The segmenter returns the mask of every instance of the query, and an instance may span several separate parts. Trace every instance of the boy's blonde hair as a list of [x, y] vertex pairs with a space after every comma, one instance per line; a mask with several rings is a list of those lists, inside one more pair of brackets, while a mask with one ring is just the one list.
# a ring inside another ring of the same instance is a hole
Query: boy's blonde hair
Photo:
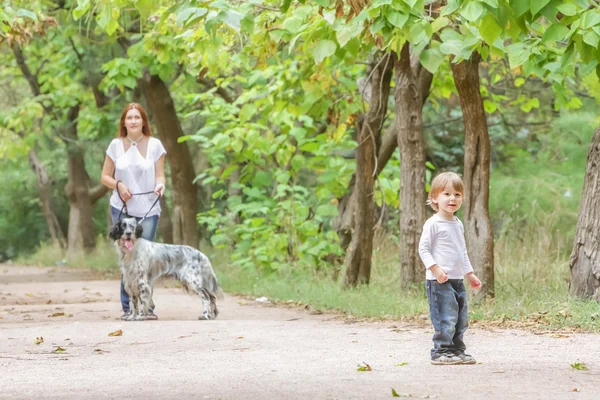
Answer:
[[438, 211], [438, 206], [433, 201], [445, 188], [449, 183], [452, 185], [453, 189], [459, 192], [464, 196], [464, 183], [460, 176], [453, 172], [442, 172], [435, 177], [432, 182], [428, 196], [427, 204], [431, 206], [435, 211]]

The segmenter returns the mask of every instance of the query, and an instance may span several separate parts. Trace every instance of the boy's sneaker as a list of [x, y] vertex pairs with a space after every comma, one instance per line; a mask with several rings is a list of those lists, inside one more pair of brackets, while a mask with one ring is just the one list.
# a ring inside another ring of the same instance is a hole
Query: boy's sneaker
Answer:
[[443, 354], [440, 356], [431, 360], [432, 365], [452, 365], [463, 364], [463, 360], [459, 357], [453, 354], [449, 353], [445, 354]]
[[461, 359], [461, 364], [476, 364], [476, 360], [470, 355], [463, 353], [458, 353], [460, 354], [456, 354], [455, 356]]

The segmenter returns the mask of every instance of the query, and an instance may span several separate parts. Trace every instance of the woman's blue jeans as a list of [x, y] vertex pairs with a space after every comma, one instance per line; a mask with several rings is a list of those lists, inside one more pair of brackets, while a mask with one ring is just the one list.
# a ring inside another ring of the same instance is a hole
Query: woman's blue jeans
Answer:
[[433, 338], [434, 347], [431, 351], [431, 358], [435, 359], [444, 354], [463, 354], [466, 348], [463, 337], [468, 327], [468, 315], [467, 296], [464, 284], [462, 279], [450, 279], [442, 285], [435, 280], [426, 280], [426, 290], [429, 303], [431, 320], [433, 324], [435, 332]]
[[[143, 229], [142, 238], [152, 241], [156, 238], [155, 237], [159, 219], [159, 215], [155, 215], [147, 218], [141, 224]], [[130, 300], [129, 296], [125, 290], [123, 276], [121, 276], [121, 282], [120, 295], [122, 307], [124, 313], [129, 313], [130, 309]], [[119, 218], [120, 210], [113, 207], [111, 207], [111, 216], [113, 225], [116, 223], [118, 218]], [[136, 217], [138, 222], [143, 218]]]

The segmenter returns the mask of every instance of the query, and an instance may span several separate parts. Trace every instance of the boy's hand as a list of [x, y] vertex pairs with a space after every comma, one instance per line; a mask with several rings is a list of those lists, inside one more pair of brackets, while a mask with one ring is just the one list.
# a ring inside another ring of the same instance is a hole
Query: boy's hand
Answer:
[[466, 277], [469, 282], [470, 286], [475, 289], [477, 289], [481, 288], [481, 282], [477, 276], [473, 273], [472, 272], [468, 274], [467, 273]]
[[430, 268], [431, 271], [434, 275], [438, 283], [442, 284], [448, 281], [448, 276], [446, 272], [441, 268], [437, 265], [435, 265]]

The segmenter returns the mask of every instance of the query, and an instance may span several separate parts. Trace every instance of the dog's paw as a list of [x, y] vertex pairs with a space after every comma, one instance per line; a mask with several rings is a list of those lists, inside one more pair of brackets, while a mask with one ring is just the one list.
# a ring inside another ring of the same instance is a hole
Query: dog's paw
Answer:
[[198, 317], [198, 320], [214, 320], [216, 317], [214, 315], [207, 313], [205, 313]]

